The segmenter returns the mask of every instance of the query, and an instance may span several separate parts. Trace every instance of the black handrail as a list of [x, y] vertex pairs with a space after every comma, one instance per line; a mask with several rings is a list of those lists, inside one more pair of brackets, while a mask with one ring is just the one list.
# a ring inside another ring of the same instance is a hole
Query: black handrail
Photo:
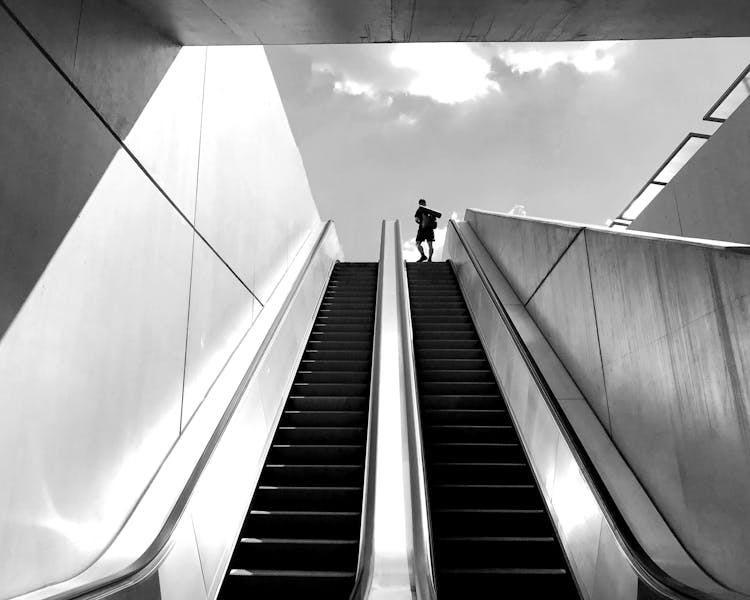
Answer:
[[[450, 223], [489, 295], [548, 407], [561, 433], [565, 439], [592, 493], [596, 499], [616, 538], [624, 550], [627, 558], [639, 578], [662, 598], [673, 600], [716, 600], [717, 597], [694, 588], [677, 580], [665, 572], [646, 552], [634, 534], [588, 454], [533, 357], [518, 331], [499, 297], [492, 286], [473, 250], [455, 222], [451, 219]], [[727, 592], [742, 597], [737, 591], [727, 589]]]

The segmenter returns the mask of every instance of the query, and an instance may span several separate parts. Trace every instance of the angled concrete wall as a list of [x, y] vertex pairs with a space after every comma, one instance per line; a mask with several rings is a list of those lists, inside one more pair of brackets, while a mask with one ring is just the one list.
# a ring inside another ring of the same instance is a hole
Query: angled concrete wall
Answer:
[[750, 556], [750, 476], [750, 344], [750, 255], [743, 251], [543, 222], [468, 210], [467, 219], [490, 254], [515, 288], [534, 253], [521, 260], [514, 255], [522, 250], [504, 251], [512, 231], [525, 231], [529, 238], [519, 248], [542, 248], [561, 228], [570, 230], [574, 240], [554, 262], [543, 252], [539, 264], [549, 269], [533, 296], [517, 293], [617, 446], [683, 545], [699, 564], [724, 585], [748, 593], [750, 586], [745, 557]]
[[750, 99], [746, 99], [632, 223], [628, 229], [750, 244], [750, 160]]
[[235, 348], [263, 310], [263, 306], [319, 219], [299, 156], [262, 48], [184, 49], [146, 25], [137, 13], [117, 3], [69, 0], [57, 3], [11, 2], [16, 12], [0, 7], [0, 242], [0, 450], [0, 598], [5, 598], [66, 579], [88, 566], [107, 546], [201, 403]]

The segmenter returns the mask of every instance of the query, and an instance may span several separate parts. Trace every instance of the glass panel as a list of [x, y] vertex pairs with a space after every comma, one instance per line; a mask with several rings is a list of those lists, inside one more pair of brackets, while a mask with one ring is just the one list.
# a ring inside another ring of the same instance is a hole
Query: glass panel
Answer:
[[667, 184], [674, 176], [694, 155], [698, 150], [707, 140], [700, 137], [690, 137], [667, 164], [662, 169], [654, 178], [654, 182]]
[[718, 107], [714, 111], [710, 116], [714, 118], [725, 119], [729, 117], [750, 94], [750, 72], [744, 78]]
[[633, 221], [663, 189], [664, 185], [653, 183], [649, 183], [643, 190], [633, 201], [623, 214], [621, 218]]

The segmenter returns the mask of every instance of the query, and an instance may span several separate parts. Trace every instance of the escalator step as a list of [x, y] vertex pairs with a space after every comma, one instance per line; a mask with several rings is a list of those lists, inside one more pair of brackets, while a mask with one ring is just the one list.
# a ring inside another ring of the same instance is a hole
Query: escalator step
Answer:
[[337, 597], [346, 598], [351, 591], [354, 584], [355, 572], [320, 571], [262, 570], [231, 569], [226, 577], [221, 592], [223, 597], [240, 598], [250, 597], [255, 598], [287, 598], [300, 596], [309, 597]]
[[240, 539], [240, 543], [230, 564], [230, 568], [236, 568], [240, 565], [250, 564], [259, 569], [280, 569], [334, 571], [351, 571], [356, 569], [358, 540], [260, 538], [249, 538], [245, 537]]
[[369, 401], [378, 265], [370, 263], [337, 263], [328, 284], [272, 442], [219, 595], [219, 600], [246, 598], [280, 598], [307, 596], [345, 600], [352, 592], [358, 560], [369, 410]]
[[579, 597], [542, 497], [450, 265], [443, 263], [407, 264], [418, 390], [438, 598], [548, 598], [571, 599]]
[[331, 536], [337, 539], [356, 539], [359, 533], [360, 523], [360, 512], [304, 511], [251, 511], [244, 525], [242, 535], [247, 538], [249, 532], [258, 537], [282, 536], [286, 538], [295, 537], [307, 539], [324, 539]]

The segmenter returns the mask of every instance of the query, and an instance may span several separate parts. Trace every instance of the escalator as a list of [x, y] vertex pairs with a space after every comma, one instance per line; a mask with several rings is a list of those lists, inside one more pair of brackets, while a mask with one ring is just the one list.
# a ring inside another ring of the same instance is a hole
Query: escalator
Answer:
[[354, 585], [358, 559], [369, 410], [370, 386], [378, 268], [377, 263], [336, 263], [301, 361], [219, 594], [220, 600], [243, 597], [272, 598], [297, 594], [325, 598], [348, 598]]
[[426, 473], [437, 595], [442, 599], [465, 596], [469, 592], [474, 597], [543, 598], [574, 599], [579, 595], [554, 528], [452, 270], [448, 263], [407, 264], [407, 271]]

